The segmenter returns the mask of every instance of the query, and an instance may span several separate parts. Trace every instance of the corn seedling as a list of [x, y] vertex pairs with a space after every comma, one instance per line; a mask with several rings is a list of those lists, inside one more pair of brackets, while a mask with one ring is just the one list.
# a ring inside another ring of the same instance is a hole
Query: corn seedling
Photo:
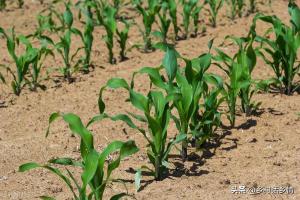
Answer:
[[[48, 121], [51, 123], [59, 117], [62, 117], [69, 126], [72, 132], [80, 137], [80, 150], [81, 160], [77, 160], [70, 158], [57, 158], [49, 160], [47, 164], [40, 164], [33, 162], [24, 164], [19, 167], [19, 171], [23, 172], [37, 168], [43, 168], [53, 173], [63, 180], [73, 195], [74, 200], [87, 200], [89, 199], [102, 200], [104, 192], [108, 184], [112, 181], [111, 175], [114, 170], [118, 168], [122, 159], [135, 153], [139, 150], [133, 141], [124, 142], [120, 141], [114, 141], [107, 145], [107, 146], [102, 152], [98, 152], [94, 146], [93, 134], [85, 127], [79, 117], [71, 113], [65, 114], [53, 113]], [[76, 180], [75, 176], [67, 167], [65, 173], [55, 166], [73, 167], [77, 167], [82, 170], [81, 177], [81, 181]], [[116, 159], [109, 162], [106, 167], [105, 161], [109, 158], [107, 157], [114, 152], [118, 152]], [[119, 193], [109, 199], [115, 200], [125, 196], [130, 196], [126, 193]], [[54, 198], [43, 196], [42, 199], [52, 199]], [[49, 129], [48, 127], [47, 135], [48, 137]]]
[[[101, 115], [96, 117], [95, 119], [102, 119], [105, 109], [105, 105], [102, 99], [103, 97], [103, 92], [106, 87], [115, 89], [120, 88], [126, 89], [129, 93], [129, 100], [133, 106], [143, 112], [144, 116], [131, 113], [128, 115], [121, 115], [110, 117], [113, 120], [121, 120], [127, 123], [131, 127], [136, 129], [143, 134], [149, 145], [148, 154], [148, 158], [154, 167], [154, 171], [146, 167], [142, 167], [143, 170], [148, 169], [155, 177], [155, 179], [160, 180], [167, 171], [167, 162], [169, 153], [173, 145], [186, 139], [186, 132], [180, 132], [176, 137], [176, 138], [167, 142], [167, 130], [169, 123], [169, 121], [172, 116], [170, 112], [170, 101], [171, 101], [180, 95], [175, 95], [175, 89], [173, 89], [173, 81], [176, 77], [178, 67], [176, 59], [176, 53], [174, 49], [168, 49], [163, 62], [164, 69], [165, 67], [168, 77], [168, 82], [165, 82], [158, 71], [162, 68], [148, 68], [150, 67], [143, 68], [134, 74], [132, 79], [131, 86], [123, 79], [115, 78], [109, 80], [105, 86], [100, 89], [99, 108]], [[162, 91], [154, 90], [150, 90], [147, 96], [145, 96], [138, 92], [134, 91], [134, 77], [141, 73], [148, 74], [152, 83], [168, 92], [166, 97]], [[148, 131], [137, 127], [132, 121], [130, 117], [134, 118], [138, 121], [148, 124]], [[189, 99], [192, 97], [181, 95], [185, 99]], [[137, 180], [140, 180], [139, 177], [141, 173], [138, 171], [137, 176]], [[179, 74], [178, 77], [182, 78]]]
[[80, 61], [83, 65], [81, 69], [84, 73], [89, 73], [89, 68], [91, 65], [91, 59], [92, 47], [94, 36], [93, 38], [94, 25], [92, 13], [87, 10], [89, 9], [83, 11], [83, 12], [85, 16], [85, 22], [84, 31], [82, 32], [79, 30], [75, 28], [72, 28], [72, 32], [80, 36], [81, 39], [84, 46], [83, 47], [85, 54], [85, 55]]
[[[182, 58], [186, 64], [185, 70], [181, 72], [177, 63], [177, 59], [182, 57], [170, 46], [164, 47], [166, 54], [162, 64], [167, 74], [168, 78], [167, 82], [159, 72], [161, 68], [143, 68], [137, 73], [148, 74], [152, 84], [159, 88], [163, 89], [171, 99], [171, 108], [177, 110], [178, 116], [171, 114], [171, 117], [174, 121], [179, 132], [178, 137], [183, 138], [181, 155], [184, 161], [187, 157], [187, 147], [189, 142], [196, 140], [200, 146], [209, 136], [211, 136], [215, 129], [208, 129], [205, 125], [212, 127], [218, 127], [220, 117], [217, 109], [222, 101], [216, 98], [222, 89], [222, 81], [218, 76], [205, 73], [211, 63], [211, 57], [210, 53], [202, 55], [195, 59], [191, 60]], [[210, 91], [208, 86], [211, 82], [216, 91]], [[200, 99], [205, 101], [204, 105], [199, 104]], [[216, 110], [209, 110], [213, 107]]]
[[[169, 124], [170, 116], [170, 110], [169, 106], [168, 97], [164, 96], [161, 91], [150, 91], [147, 96], [141, 95], [143, 94], [137, 92], [132, 88], [130, 88], [127, 82], [123, 79], [115, 78], [109, 80], [105, 86], [101, 90], [99, 100], [99, 107], [101, 115], [96, 117], [91, 121], [95, 121], [98, 118], [102, 119], [103, 114], [105, 110], [105, 105], [102, 99], [102, 94], [105, 88], [109, 87], [114, 89], [121, 88], [128, 90], [130, 97], [130, 101], [133, 106], [143, 112], [144, 116], [131, 113], [128, 115], [118, 115], [110, 118], [115, 121], [118, 120], [122, 120], [123, 121], [132, 128], [137, 129], [145, 138], [149, 144], [149, 148], [147, 152], [148, 157], [151, 163], [154, 167], [154, 170], [151, 169], [145, 166], [142, 167], [142, 169], [148, 169], [152, 174], [156, 180], [161, 180], [166, 172], [167, 168], [167, 164], [168, 156], [172, 146], [176, 143], [180, 142], [183, 137], [178, 137], [174, 140], [167, 141], [167, 129]], [[148, 131], [138, 127], [133, 122], [130, 117], [132, 117], [139, 121], [148, 125]]]
[[4, 10], [6, 7], [6, 0], [0, 0], [0, 11]]
[[227, 68], [223, 68], [223, 66], [217, 63], [216, 64], [226, 73], [229, 78], [229, 83], [225, 83], [226, 89], [225, 94], [229, 109], [229, 113], [228, 118], [232, 127], [234, 127], [235, 123], [236, 110], [237, 104], [237, 99], [240, 98], [241, 99], [242, 111], [248, 115], [250, 115], [252, 111], [258, 107], [259, 103], [252, 102], [251, 99], [255, 91], [252, 86], [253, 86], [254, 82], [251, 77], [251, 74], [256, 64], [256, 53], [252, 46], [255, 36], [250, 35], [246, 38], [225, 37], [231, 39], [239, 46], [239, 50], [235, 55], [231, 57], [224, 52], [219, 49], [216, 49], [218, 55], [214, 59], [221, 62], [225, 64]]
[[[167, 164], [169, 153], [173, 145], [179, 142], [184, 138], [178, 137], [167, 142], [167, 129], [169, 124], [170, 116], [170, 109], [169, 104], [168, 97], [164, 95], [161, 91], [150, 91], [147, 96], [137, 92], [132, 89], [124, 79], [114, 78], [109, 80], [105, 86], [101, 88], [100, 92], [99, 101], [99, 109], [101, 114], [92, 119], [89, 125], [94, 122], [101, 119], [105, 118], [109, 118], [115, 121], [120, 120], [124, 122], [129, 126], [137, 130], [144, 136], [148, 143], [149, 147], [147, 153], [149, 159], [154, 168], [153, 170], [146, 166], [142, 166], [140, 170], [137, 171], [136, 178], [138, 189], [139, 187], [140, 178], [141, 174], [141, 170], [148, 170], [154, 176], [156, 180], [161, 180], [167, 172], [168, 166]], [[102, 99], [104, 88], [111, 88], [116, 89], [121, 88], [126, 89], [129, 93], [129, 100], [134, 107], [143, 112], [143, 115], [139, 115], [131, 113], [127, 115], [122, 114], [111, 117], [104, 113], [105, 109], [105, 105]], [[134, 124], [130, 117], [135, 118], [138, 122], [146, 123], [148, 126], [148, 131], [141, 128]], [[134, 85], [132, 82], [132, 86]]]
[[83, 70], [86, 74], [89, 70], [89, 66], [91, 65], [91, 54], [92, 50], [93, 38], [94, 25], [92, 12], [91, 11], [90, 13], [88, 8], [85, 17], [86, 21], [85, 22], [85, 27], [84, 32], [85, 33], [81, 34], [81, 38], [84, 44], [85, 56], [84, 61]]
[[[218, 127], [220, 123], [220, 114], [217, 110], [221, 102], [217, 98], [220, 90], [216, 88], [222, 88], [222, 82], [220, 78], [214, 75], [204, 73], [210, 66], [210, 54], [204, 54], [201, 56], [191, 61], [186, 59], [186, 66], [184, 71], [184, 75], [178, 72], [176, 76], [176, 81], [174, 89], [177, 97], [173, 102], [172, 105], [176, 109], [179, 116], [171, 116], [175, 122], [179, 132], [186, 135], [186, 140], [182, 142], [182, 150], [181, 154], [184, 161], [187, 157], [187, 149], [188, 143], [193, 143], [195, 140], [199, 147], [214, 133], [215, 129], [212, 128], [214, 126]], [[214, 91], [210, 91], [208, 85], [210, 81], [216, 84]], [[202, 106], [199, 101], [203, 99], [205, 103]], [[211, 129], [207, 128], [211, 127]]]
[[244, 0], [227, 0], [228, 5], [229, 3], [230, 9], [230, 17], [233, 21], [235, 19], [236, 15], [239, 15], [237, 16], [242, 17], [244, 4]]
[[73, 66], [72, 63], [74, 59], [78, 53], [82, 48], [78, 48], [75, 53], [71, 55], [70, 53], [72, 41], [72, 35], [74, 34], [78, 34], [78, 30], [72, 27], [73, 23], [73, 14], [70, 7], [72, 5], [69, 3], [65, 3], [65, 11], [61, 14], [55, 14], [57, 12], [54, 12], [54, 15], [56, 15], [60, 22], [61, 22], [61, 26], [53, 28], [53, 29], [57, 29], [57, 34], [61, 34], [59, 33], [62, 32], [62, 36], [59, 36], [59, 42], [56, 43], [50, 42], [54, 44], [55, 48], [62, 58], [64, 63], [64, 66], [59, 68], [65, 79], [70, 83], [73, 81], [72, 74], [74, 72], [78, 70], [78, 65], [80, 64], [80, 60], [78, 60]]
[[171, 18], [170, 20], [167, 16], [167, 12], [168, 6], [167, 2], [162, 2], [162, 5], [161, 12], [158, 13], [159, 21], [159, 23], [158, 23], [160, 31], [154, 31], [153, 34], [154, 35], [161, 39], [162, 42], [165, 43], [167, 42], [167, 36], [171, 23]]
[[217, 18], [219, 11], [222, 7], [224, 2], [224, 0], [205, 0], [205, 3], [209, 5], [210, 20], [212, 27], [216, 27], [217, 25]]
[[[189, 37], [190, 29], [190, 23], [192, 19], [194, 22], [195, 27], [199, 26], [198, 25], [198, 20], [199, 14], [202, 8], [202, 6], [198, 6], [198, 0], [184, 0], [183, 3], [183, 18], [184, 34], [183, 38], [185, 39]], [[195, 30], [197, 30], [196, 28]]]
[[121, 20], [121, 21], [124, 25], [124, 27], [121, 31], [120, 28], [117, 28], [116, 32], [118, 37], [118, 42], [120, 47], [120, 51], [119, 56], [120, 54], [120, 60], [123, 61], [127, 60], [128, 58], [126, 56], [126, 48], [128, 37], [128, 33], [131, 25], [130, 22], [124, 19]]
[[273, 26], [266, 34], [273, 32], [275, 35], [275, 39], [270, 39], [267, 37], [261, 37], [257, 36], [257, 40], [263, 44], [262, 49], [264, 50], [260, 54], [264, 59], [267, 64], [271, 66], [276, 76], [277, 82], [280, 82], [281, 87], [285, 94], [290, 95], [300, 87], [300, 83], [294, 82], [294, 78], [296, 77], [299, 72], [300, 68], [300, 64], [297, 60], [297, 56], [299, 55], [300, 43], [300, 10], [295, 3], [289, 3], [289, 13], [291, 17], [291, 26], [285, 25], [280, 19], [275, 16], [266, 16], [259, 14], [254, 18], [254, 25], [258, 19], [264, 22], [269, 23]]
[[179, 36], [178, 35], [180, 28], [178, 27], [177, 16], [177, 5], [176, 0], [167, 0], [169, 13], [173, 26], [174, 31], [175, 35], [175, 40], [179, 40]]
[[[66, 10], [62, 13], [57, 12], [55, 8], [52, 6], [41, 12], [41, 13], [38, 17], [38, 27], [34, 34], [30, 35], [39, 39], [47, 39], [49, 43], [51, 43], [62, 58], [65, 66], [59, 67], [59, 71], [63, 74], [64, 78], [68, 80], [69, 84], [73, 81], [72, 77], [72, 73], [74, 72], [76, 67], [79, 63], [78, 61], [74, 68], [73, 68], [71, 64], [72, 61], [79, 51], [79, 48], [74, 55], [70, 55], [71, 45], [72, 40], [71, 39], [73, 33], [77, 34], [77, 31], [72, 27], [73, 23], [73, 14], [71, 10], [71, 3], [69, 2], [64, 4]], [[46, 30], [59, 35], [59, 41], [56, 43], [50, 38], [43, 34]], [[50, 13], [46, 15], [42, 15], [42, 13], [48, 11]], [[57, 20], [59, 23], [58, 25]]]
[[144, 51], [147, 52], [152, 51], [153, 49], [152, 45], [151, 40], [152, 27], [155, 21], [155, 17], [159, 12], [161, 8], [161, 4], [160, 4], [159, 0], [147, 0], [147, 8], [144, 8], [141, 0], [133, 0], [133, 2], [137, 10], [142, 16], [143, 20], [144, 30], [141, 29], [142, 35], [143, 35], [144, 45]]
[[199, 27], [198, 28], [199, 24], [199, 16], [201, 11], [203, 7], [204, 6], [197, 6], [194, 10], [192, 14], [194, 25], [193, 23], [194, 27], [194, 32], [192, 36], [192, 37], [196, 37], [198, 35], [198, 31]]
[[116, 18], [117, 10], [113, 7], [108, 4], [105, 4], [102, 10], [101, 9], [98, 16], [99, 24], [102, 25], [103, 25], [106, 31], [106, 35], [103, 38], [109, 51], [109, 63], [114, 64], [116, 63], [116, 58], [115, 60], [113, 52], [114, 40], [114, 36], [116, 32], [117, 27], [117, 23]]
[[6, 39], [7, 43], [7, 48], [9, 53], [15, 64], [16, 70], [16, 71], [12, 70], [9, 66], [4, 66], [8, 72], [12, 75], [13, 79], [12, 83], [11, 84], [14, 94], [18, 96], [20, 95], [22, 89], [26, 84], [26, 75], [28, 72], [29, 67], [37, 57], [38, 53], [36, 49], [32, 48], [27, 48], [23, 54], [18, 56], [16, 53], [16, 47], [19, 43], [20, 42], [25, 42], [21, 39], [21, 40], [18, 38], [23, 38], [25, 36], [21, 36], [17, 38], [16, 37], [14, 29], [12, 29], [12, 31], [11, 35], [9, 35], [5, 32], [3, 28], [0, 27], [0, 34], [4, 35]]

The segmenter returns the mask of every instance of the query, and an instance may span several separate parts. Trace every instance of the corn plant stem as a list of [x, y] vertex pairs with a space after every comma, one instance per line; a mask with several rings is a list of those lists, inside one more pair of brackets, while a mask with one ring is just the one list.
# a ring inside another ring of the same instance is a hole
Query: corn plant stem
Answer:
[[155, 180], [159, 181], [160, 179], [161, 181], [161, 172], [162, 174], [161, 169], [161, 161], [160, 156], [156, 156], [155, 159]]
[[144, 51], [147, 52], [151, 50], [152, 48], [151, 40], [150, 35], [150, 31], [149, 33], [147, 32], [146, 31], [144, 38], [145, 46], [144, 47]]
[[230, 124], [232, 128], [235, 126], [235, 122], [236, 108], [235, 109], [236, 105], [236, 98], [234, 98], [230, 100], [229, 104], [230, 120]]
[[[187, 153], [188, 139], [186, 139], [182, 141], [182, 146], [181, 153], [182, 159], [184, 162], [187, 158]], [[181, 128], [181, 133], [187, 134], [188, 130], [188, 126], [187, 123], [183, 122], [182, 121]]]

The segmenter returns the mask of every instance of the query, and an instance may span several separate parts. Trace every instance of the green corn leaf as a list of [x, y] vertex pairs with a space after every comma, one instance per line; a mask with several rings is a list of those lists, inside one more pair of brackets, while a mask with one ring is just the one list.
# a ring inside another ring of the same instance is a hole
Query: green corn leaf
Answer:
[[156, 112], [159, 118], [163, 116], [165, 108], [167, 104], [167, 102], [162, 92], [158, 91], [152, 91], [150, 92], [151, 98], [151, 99], [153, 102], [155, 109], [156, 107]]
[[17, 41], [22, 43], [28, 48], [32, 48], [32, 46], [28, 39], [23, 35], [21, 35], [17, 37]]
[[192, 104], [193, 98], [193, 88], [191, 86], [187, 81], [187, 79], [179, 73], [177, 73], [176, 80], [180, 88], [182, 96], [182, 104], [184, 113], [180, 113], [187, 115], [190, 109], [190, 105]]
[[77, 134], [80, 136], [84, 143], [86, 148], [87, 148], [87, 151], [93, 150], [94, 149], [93, 142], [93, 137], [92, 135], [86, 128], [83, 124], [80, 118], [74, 114], [70, 113], [66, 113], [68, 114], [63, 114], [62, 116], [65, 122], [66, 122], [70, 125], [69, 126], [73, 133]]
[[256, 66], [257, 59], [256, 54], [252, 46], [252, 43], [248, 48], [246, 53], [247, 55], [247, 66], [249, 66], [250, 73], [251, 73], [254, 67], [255, 66]]
[[[107, 156], [116, 151], [120, 150], [125, 143], [121, 141], [114, 141], [108, 145], [102, 152], [100, 155], [99, 160], [99, 168], [102, 169], [103, 169], [104, 164], [107, 157]], [[134, 142], [133, 141], [129, 141], [125, 144], [128, 145], [130, 148], [130, 152], [125, 152], [128, 156], [129, 154], [127, 153], [131, 153], [134, 152], [138, 150]]]
[[34, 169], [42, 166], [34, 162], [30, 162], [32, 163], [27, 163], [20, 166], [19, 167], [19, 172], [23, 172]]
[[46, 137], [48, 137], [50, 130], [50, 126], [59, 116], [60, 118], [60, 113], [52, 113], [50, 116], [48, 122], [49, 120], [48, 127], [46, 133]]
[[97, 161], [99, 160], [99, 155], [95, 150], [91, 150], [88, 154], [85, 160], [85, 167], [83, 172], [81, 176], [83, 185], [82, 187], [84, 190], [90, 181], [91, 181], [95, 174], [97, 169], [98, 163]]
[[107, 7], [106, 5], [103, 11], [104, 17], [104, 25], [108, 28], [110, 29], [111, 33], [115, 33], [116, 31], [117, 26], [115, 17], [117, 10], [113, 7], [107, 5]]
[[92, 118], [87, 124], [86, 127], [88, 127], [94, 123], [98, 121], [103, 121], [101, 120], [105, 119], [109, 117], [107, 114], [103, 113], [98, 115], [97, 115]]
[[66, 10], [65, 11], [63, 14], [63, 17], [64, 21], [69, 28], [72, 27], [73, 21], [73, 15], [70, 8], [70, 4], [65, 3]]
[[127, 90], [129, 90], [129, 86], [127, 82], [123, 79], [119, 78], [113, 78], [108, 81], [107, 82], [105, 86], [100, 89], [98, 101], [98, 106], [100, 113], [103, 113], [105, 110], [105, 104], [102, 99], [102, 97], [103, 93], [107, 86], [113, 89], [123, 88]]
[[124, 88], [128, 90], [129, 90], [129, 86], [127, 82], [123, 79], [119, 78], [113, 78], [111, 79], [107, 82], [107, 86], [113, 89]]
[[132, 90], [130, 90], [130, 100], [133, 106], [142, 111], [147, 112], [148, 112], [149, 108], [148, 107], [148, 98], [145, 96], [139, 93]]
[[146, 74], [148, 75], [150, 79], [152, 84], [156, 85], [158, 87], [163, 89], [167, 89], [167, 85], [166, 84], [163, 80], [159, 72], [160, 70], [160, 68], [153, 68], [149, 67], [145, 67], [139, 70], [139, 71], [135, 73], [133, 77], [134, 77], [136, 73]]
[[169, 80], [169, 82], [172, 82], [176, 76], [177, 71], [178, 67], [177, 59], [176, 54], [176, 52], [174, 48], [167, 47], [166, 53], [163, 60], [163, 66], [165, 67]]
[[297, 31], [300, 31], [300, 10], [298, 6], [294, 3], [290, 2], [288, 8], [289, 6], [289, 11], [291, 18], [291, 23], [295, 26]]
[[130, 116], [141, 122], [142, 122], [146, 123], [147, 121], [147, 120], [144, 116], [136, 114], [131, 112], [127, 112]]
[[52, 159], [48, 161], [49, 163], [62, 165], [71, 166], [76, 166], [83, 167], [83, 164], [82, 163], [70, 158], [54, 158], [56, 159]]

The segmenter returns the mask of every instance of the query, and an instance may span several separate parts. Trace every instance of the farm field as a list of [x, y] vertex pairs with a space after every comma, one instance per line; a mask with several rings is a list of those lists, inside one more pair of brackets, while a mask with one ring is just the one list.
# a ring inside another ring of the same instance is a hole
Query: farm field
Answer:
[[[19, 95], [15, 95], [10, 83], [13, 79], [5, 68], [0, 68], [0, 72], [5, 79], [5, 84], [0, 82], [0, 200], [36, 199], [44, 195], [60, 199], [72, 199], [73, 195], [65, 183], [56, 175], [45, 169], [36, 169], [19, 173], [19, 166], [27, 162], [47, 163], [50, 159], [67, 157], [79, 161], [84, 153], [80, 145], [81, 139], [73, 126], [73, 134], [64, 115], [51, 123], [49, 135], [45, 137], [51, 114], [56, 112], [63, 113], [73, 113], [79, 116], [85, 125], [94, 117], [107, 112], [111, 116], [123, 113], [133, 113], [144, 114], [141, 110], [143, 98], [132, 101], [134, 95], [130, 89], [119, 86], [120, 82], [116, 81], [107, 87], [99, 98], [100, 90], [112, 78], [122, 78], [130, 84], [133, 74], [143, 67], [157, 68], [164, 63], [161, 72], [167, 81], [161, 81], [166, 85], [171, 82], [180, 80], [179, 73], [174, 75], [175, 50], [184, 58], [193, 59], [210, 51], [215, 57], [211, 63], [221, 63], [217, 48], [231, 56], [239, 50], [238, 46], [229, 40], [224, 41], [226, 36], [247, 37], [255, 15], [259, 12], [269, 16], [274, 15], [290, 26], [289, 1], [283, 0], [273, 0], [270, 6], [266, 1], [258, 1], [256, 12], [247, 14], [248, 4], [244, 9], [241, 18], [230, 19], [230, 8], [225, 2], [218, 15], [216, 28], [211, 26], [207, 3], [200, 12], [197, 36], [175, 41], [173, 24], [166, 38], [168, 43], [177, 45], [168, 47], [145, 53], [142, 45], [141, 49], [130, 47], [144, 42], [138, 26], [143, 27], [142, 17], [130, 3], [120, 7], [120, 14], [136, 21], [129, 29], [126, 55], [128, 59], [120, 62], [119, 53], [120, 49], [116, 40], [113, 50], [115, 59], [109, 59], [109, 50], [102, 36], [107, 33], [102, 25], [95, 26], [93, 32], [93, 44], [88, 71], [73, 71], [71, 77], [57, 68], [66, 64], [55, 50], [55, 57], [47, 56], [41, 71], [41, 83], [46, 89], [37, 88], [33, 92], [26, 84]], [[168, 156], [168, 170], [161, 166], [160, 170], [166, 170], [166, 174], [160, 175], [142, 172], [139, 191], [135, 188], [135, 171], [145, 165], [153, 170], [147, 154], [148, 142], [139, 131], [118, 120], [104, 119], [91, 124], [87, 128], [94, 136], [93, 146], [99, 153], [112, 142], [134, 140], [132, 152], [136, 150], [135, 145], [139, 148], [138, 152], [125, 155], [118, 168], [114, 170], [110, 178], [113, 182], [107, 183], [103, 199], [110, 199], [113, 195], [124, 192], [129, 195], [121, 199], [232, 199], [300, 199], [300, 95], [298, 87], [288, 95], [288, 89], [279, 91], [272, 85], [268, 91], [257, 90], [250, 101], [262, 103], [259, 107], [250, 107], [251, 113], [243, 113], [240, 108], [240, 100], [237, 101], [234, 126], [230, 123], [233, 119], [227, 108], [228, 93], [224, 92], [228, 87], [219, 91], [218, 86], [211, 84], [204, 95], [210, 95], [216, 90], [210, 89], [215, 87], [219, 98], [226, 96], [214, 112], [217, 130], [211, 130], [211, 135], [199, 136], [198, 140], [205, 138], [198, 149], [188, 140], [186, 161], [182, 159], [180, 142], [174, 145]], [[13, 27], [17, 35], [30, 35], [37, 29], [37, 15], [43, 10], [49, 10], [50, 3], [46, 1], [42, 4], [34, 1], [26, 1], [21, 9], [17, 4], [8, 4], [5, 10], [0, 11], [0, 26], [6, 31]], [[236, 194], [231, 189], [244, 185], [248, 188], [271, 187], [293, 188], [293, 194], [284, 193]], [[273, 69], [256, 53], [257, 61], [250, 78], [254, 80], [265, 80], [275, 77]], [[149, 98], [159, 98], [160, 93], [149, 93], [150, 83], [148, 74], [136, 74], [134, 81], [134, 91], [143, 94]], [[0, 31], [0, 64], [7, 66], [15, 66], [7, 48], [6, 39]], [[229, 78], [222, 68], [215, 64], [211, 64], [206, 74], [215, 74], [227, 83]], [[181, 136], [175, 122], [169, 116], [168, 140]], [[255, 32], [262, 36], [272, 25], [258, 20]], [[81, 38], [76, 34], [72, 35], [71, 55], [83, 44]], [[73, 166], [58, 166], [62, 170], [68, 168], [81, 183], [81, 170]], [[300, 51], [298, 46], [295, 65], [299, 67], [293, 82], [299, 85]], [[74, 14], [73, 26], [79, 28], [83, 27], [78, 18], [78, 10], [72, 7]], [[169, 101], [164, 108], [157, 109], [157, 114], [165, 109], [170, 116], [179, 111], [169, 109]], [[65, 11], [65, 6], [62, 2], [54, 4], [54, 9], [61, 13]], [[117, 158], [117, 152], [106, 157], [106, 164]], [[105, 102], [105, 111], [99, 112], [99, 100]], [[53, 40], [58, 41], [61, 35], [53, 33], [48, 34]], [[299, 29], [294, 43], [300, 45], [300, 22]], [[184, 60], [177, 57], [181, 70], [185, 65]], [[247, 42], [259, 48], [259, 44], [248, 38]], [[154, 90], [164, 90], [152, 81]], [[152, 32], [159, 29], [159, 23], [154, 23]], [[178, 23], [182, 27], [182, 16], [178, 13]], [[148, 130], [147, 124], [137, 123], [143, 129]], [[160, 38], [152, 37], [152, 43], [160, 42]], [[85, 55], [83, 49], [75, 58]], [[17, 52], [24, 52], [25, 47], [20, 47]], [[214, 38], [211, 50], [208, 43]], [[178, 3], [178, 11], [182, 11], [182, 5]], [[38, 45], [38, 39], [34, 38], [33, 44]], [[118, 20], [118, 27], [125, 25]], [[300, 1], [296, 0], [294, 4], [300, 6]], [[162, 97], [157, 104], [164, 102]], [[154, 108], [156, 103], [149, 102]], [[179, 35], [184, 34], [183, 27]], [[181, 89], [182, 94], [188, 89]], [[150, 115], [155, 115], [151, 109]], [[208, 120], [204, 124], [212, 123]], [[81, 126], [78, 132], [83, 131]]]

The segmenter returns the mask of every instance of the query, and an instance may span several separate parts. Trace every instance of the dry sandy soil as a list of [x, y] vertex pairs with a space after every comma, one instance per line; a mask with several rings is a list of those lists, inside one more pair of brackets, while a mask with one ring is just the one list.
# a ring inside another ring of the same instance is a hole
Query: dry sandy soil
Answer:
[[[140, 148], [139, 153], [123, 161], [121, 167], [112, 175], [124, 180], [130, 194], [135, 194], [136, 199], [257, 199], [300, 199], [300, 120], [299, 111], [300, 95], [287, 96], [275, 93], [264, 93], [255, 95], [255, 100], [263, 102], [258, 115], [249, 117], [239, 116], [237, 120], [237, 127], [230, 130], [219, 130], [216, 138], [212, 140], [202, 152], [197, 152], [197, 156], [190, 161], [182, 163], [176, 155], [176, 150], [170, 162], [177, 166], [170, 173], [169, 177], [160, 182], [152, 181], [151, 177], [144, 177], [143, 186], [141, 192], [135, 193], [133, 181], [135, 176], [130, 172], [130, 168], [137, 168], [147, 161], [146, 152], [146, 144], [142, 136], [122, 123], [113, 123], [107, 120], [92, 126], [90, 130], [94, 133], [96, 146], [100, 151], [111, 141], [115, 139], [121, 140], [134, 139]], [[59, 199], [70, 199], [71, 195], [69, 191], [57, 177], [44, 170], [36, 170], [25, 173], [17, 172], [18, 166], [25, 162], [34, 161], [42, 163], [56, 156], [78, 158], [78, 138], [72, 137], [68, 128], [61, 120], [52, 125], [51, 135], [45, 139], [45, 131], [48, 124], [48, 116], [55, 111], [77, 113], [85, 122], [98, 113], [97, 102], [97, 97], [99, 89], [109, 78], [118, 76], [130, 80], [131, 73], [143, 66], [156, 66], [160, 64], [163, 54], [158, 51], [146, 55], [135, 50], [128, 53], [130, 60], [113, 65], [106, 64], [107, 51], [101, 38], [102, 29], [96, 28], [95, 33], [95, 43], [93, 53], [94, 71], [87, 75], [77, 74], [75, 83], [69, 84], [60, 81], [60, 77], [55, 77], [55, 83], [52, 79], [42, 82], [48, 87], [46, 91], [31, 92], [26, 88], [19, 98], [12, 94], [8, 85], [0, 85], [0, 149], [0, 200], [36, 199], [41, 195], [53, 196]], [[208, 26], [206, 34], [177, 43], [177, 49], [182, 55], [192, 58], [204, 53], [207, 49], [207, 43], [211, 38], [216, 37], [215, 45], [220, 45], [225, 36], [229, 34], [240, 36], [247, 34], [253, 15], [231, 22], [226, 16], [225, 7], [220, 17], [219, 26], [214, 29]], [[18, 33], [26, 34], [31, 32], [36, 25], [35, 15], [45, 7], [31, 1], [26, 3], [26, 8], [20, 10], [10, 5], [9, 10], [0, 13], [0, 26], [7, 28], [15, 26]], [[232, 194], [231, 187], [243, 185], [250, 187], [258, 187], [289, 186], [294, 188], [294, 194], [260, 194], [256, 195], [244, 194]], [[123, 111], [128, 111], [132, 108], [124, 102], [127, 94], [123, 91], [111, 91], [105, 95], [109, 113], [117, 113]], [[259, 10], [271, 14], [275, 14], [288, 23], [289, 17], [287, 10], [287, 1], [281, 0], [273, 0], [272, 10], [266, 5], [259, 5]], [[268, 78], [273, 75], [272, 71], [260, 60], [254, 74], [255, 78]], [[7, 53], [4, 40], [0, 38], [0, 63], [8, 64], [12, 63]], [[106, 199], [113, 194], [125, 190], [121, 184], [114, 184], [106, 190]], [[130, 35], [129, 42], [133, 44], [141, 39], [136, 28], [132, 28]], [[147, 82], [144, 77], [140, 77], [137, 86], [141, 90], [147, 90]], [[47, 62], [47, 67], [55, 67], [63, 62], [58, 58]], [[225, 50], [233, 53], [234, 46], [227, 46]], [[262, 31], [266, 30], [266, 25], [259, 25], [258, 30]], [[221, 71], [213, 67], [212, 71], [218, 73]], [[171, 127], [170, 134], [175, 133], [175, 129]], [[205, 13], [202, 17], [207, 21], [207, 17]], [[122, 131], [125, 127], [127, 135]]]

